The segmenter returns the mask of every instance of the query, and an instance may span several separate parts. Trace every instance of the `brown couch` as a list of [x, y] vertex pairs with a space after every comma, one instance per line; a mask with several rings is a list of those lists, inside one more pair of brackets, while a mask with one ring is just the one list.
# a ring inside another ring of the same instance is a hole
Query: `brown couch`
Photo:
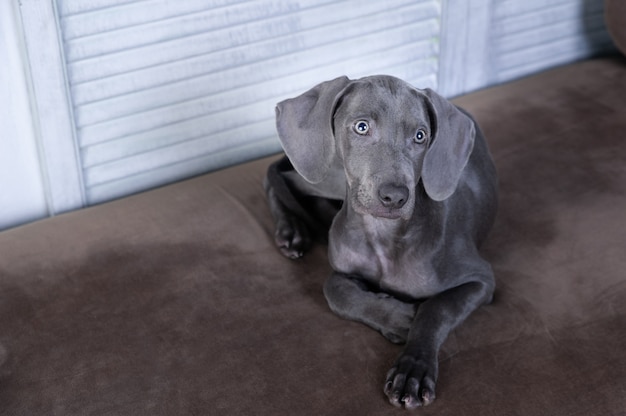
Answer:
[[[0, 406], [1, 415], [382, 415], [403, 412], [389, 406], [382, 391], [385, 374], [400, 350], [367, 327], [338, 318], [329, 311], [322, 294], [322, 284], [329, 271], [324, 247], [319, 245], [301, 261], [283, 259], [273, 244], [273, 228], [262, 187], [264, 172], [273, 157], [235, 167], [131, 197], [27, 225], [0, 233]], [[437, 401], [419, 412], [426, 415], [625, 415], [626, 406], [626, 58], [608, 57], [577, 63], [461, 97], [455, 102], [474, 114], [488, 138], [500, 176], [500, 208], [497, 222], [483, 253], [493, 263], [498, 285], [494, 304], [481, 308], [450, 336], [442, 349]]]

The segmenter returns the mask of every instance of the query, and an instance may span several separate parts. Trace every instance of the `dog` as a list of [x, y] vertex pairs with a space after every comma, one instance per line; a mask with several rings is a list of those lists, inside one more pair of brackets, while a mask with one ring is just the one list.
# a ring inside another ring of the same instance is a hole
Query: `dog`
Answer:
[[479, 255], [479, 248], [492, 226], [497, 208], [497, 179], [495, 167], [483, 134], [472, 117], [430, 89], [420, 90], [393, 76], [378, 75], [351, 80], [344, 76], [320, 84], [299, 96], [279, 102], [276, 107], [276, 127], [286, 157], [270, 165], [264, 183], [270, 210], [275, 221], [275, 241], [281, 252], [289, 258], [299, 258], [309, 249], [320, 229], [327, 236], [329, 261], [333, 271], [324, 284], [323, 292], [331, 310], [341, 317], [361, 322], [375, 329], [392, 342], [406, 345], [386, 376], [384, 393], [393, 405], [411, 409], [433, 403], [438, 372], [438, 351], [449, 333], [477, 308], [492, 301], [495, 285], [492, 267]]

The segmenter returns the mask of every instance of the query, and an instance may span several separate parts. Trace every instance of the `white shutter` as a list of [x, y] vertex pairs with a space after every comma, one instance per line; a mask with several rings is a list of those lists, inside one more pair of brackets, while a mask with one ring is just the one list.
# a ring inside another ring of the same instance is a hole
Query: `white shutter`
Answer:
[[450, 97], [514, 79], [556, 66], [615, 50], [604, 23], [604, 1], [598, 0], [444, 0], [442, 31], [442, 42], [438, 83], [440, 92]]
[[225, 0], [143, 0], [58, 0], [57, 9], [75, 125], [88, 203], [95, 203], [280, 150], [274, 127], [274, 105], [279, 100], [304, 91], [319, 82], [344, 74], [354, 78], [373, 73], [394, 74], [423, 87], [436, 87], [440, 6], [437, 0], [344, 1], [328, 0], [266, 1]]
[[597, 53], [612, 50], [612, 43], [604, 24], [603, 7], [604, 2], [600, 0], [501, 0], [495, 2], [492, 19], [493, 59], [494, 68], [493, 81], [498, 82], [506, 81], [547, 68], [585, 58]]
[[300, 93], [320, 82], [344, 74], [354, 78], [375, 73], [387, 73], [403, 78], [419, 87], [430, 87], [449, 97], [614, 49], [604, 25], [602, 0], [153, 0], [19, 0], [31, 76], [44, 182], [52, 214], [96, 203], [279, 151], [274, 124], [274, 106], [277, 101]]

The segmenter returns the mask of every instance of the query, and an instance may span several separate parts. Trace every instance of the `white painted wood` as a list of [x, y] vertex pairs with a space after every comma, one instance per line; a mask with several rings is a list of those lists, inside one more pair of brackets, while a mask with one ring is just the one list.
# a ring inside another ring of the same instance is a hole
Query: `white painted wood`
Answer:
[[17, 4], [12, 2], [0, 2], [0, 76], [0, 230], [47, 216], [48, 212], [43, 182], [41, 174], [28, 92], [23, 46], [19, 24]]
[[132, 182], [125, 179], [109, 182], [90, 188], [89, 199], [95, 203], [109, 200], [164, 184], [183, 179], [206, 172], [206, 166], [213, 166], [218, 169], [257, 158], [266, 152], [268, 148], [274, 148], [273, 154], [279, 152], [274, 136], [263, 140], [258, 140], [243, 148], [226, 148], [224, 151], [202, 155], [197, 158], [168, 166], [162, 166], [157, 170], [144, 172], [132, 177]]
[[612, 50], [612, 44], [604, 23], [603, 2], [592, 0], [535, 0], [521, 1], [507, 0], [494, 3], [492, 32], [494, 57], [493, 65], [496, 70], [491, 83], [503, 82], [558, 65], [590, 57], [595, 54]]
[[[601, 36], [597, 43], [589, 42], [589, 39], [566, 38], [549, 44], [549, 49], [542, 45], [531, 47], [510, 54], [503, 54], [500, 60], [505, 61], [501, 66], [497, 80], [502, 82], [514, 79], [552, 67], [569, 63], [591, 56], [599, 50], [598, 46], [605, 37]], [[612, 45], [606, 44], [607, 49]]]
[[344, 1], [320, 0], [270, 0], [261, 2], [234, 0], [224, 0], [215, 3], [199, 0], [185, 0], [179, 9], [164, 1], [156, 0], [117, 3], [96, 1], [94, 8], [78, 9], [73, 0], [59, 0], [61, 32], [63, 36], [74, 118], [89, 204], [106, 199], [107, 192], [118, 196], [124, 188], [136, 190], [139, 183], [157, 185], [166, 180], [165, 171], [173, 178], [196, 173], [193, 161], [204, 160], [203, 171], [225, 166], [214, 155], [239, 155], [237, 161], [277, 152], [279, 148], [274, 125], [274, 107], [276, 102], [309, 88], [318, 82], [344, 74], [354, 77], [389, 72], [425, 87], [436, 87], [440, 7], [437, 0]]
[[[264, 50], [264, 45], [259, 45], [244, 52], [249, 61], [245, 65], [229, 67], [231, 53], [236, 52], [231, 50], [204, 55], [153, 67], [138, 71], [132, 71], [115, 76], [108, 77], [85, 83], [79, 83], [73, 87], [73, 98], [75, 105], [82, 107], [95, 102], [141, 92], [153, 88], [165, 88], [164, 79], [170, 84], [188, 82], [210, 77], [214, 78], [213, 87], [215, 91], [224, 90], [242, 80], [249, 85], [269, 79], [293, 74], [297, 64], [301, 71], [321, 67], [358, 68], [364, 48], [372, 63], [389, 61], [390, 64], [413, 61], [417, 58], [428, 64], [428, 71], [432, 74], [432, 68], [437, 66], [436, 56], [438, 46], [427, 38], [424, 42], [406, 44], [395, 37], [386, 37], [377, 41], [383, 48], [375, 50], [364, 44], [346, 50], [345, 55], [338, 60], [336, 54], [326, 53], [337, 48], [323, 45], [312, 49], [300, 50], [274, 57], [271, 71], [268, 71], [268, 64], [264, 59], [253, 59]], [[267, 45], [266, 53], [271, 53], [272, 45]], [[350, 46], [354, 41], [346, 41]], [[275, 43], [273, 47], [278, 47], [280, 43]]]
[[512, 10], [507, 11], [507, 8], [498, 8], [500, 16], [494, 16], [492, 23], [495, 32], [502, 32], [506, 31], [512, 33], [524, 31], [531, 31], [534, 29], [549, 26], [555, 23], [563, 21], [582, 21], [589, 18], [603, 20], [603, 9], [601, 1], [587, 1], [587, 5], [577, 4], [569, 1], [551, 6], [546, 6], [534, 9], [523, 13]]
[[[94, 2], [81, 0], [77, 1], [66, 1], [59, 1], [64, 7], [60, 11], [64, 21], [64, 29], [63, 33], [65, 41], [87, 36], [158, 21], [164, 19], [178, 18], [191, 13], [213, 9], [243, 2], [248, 0], [187, 0], [183, 1], [161, 0], [151, 0], [139, 2], [123, 3], [118, 7], [110, 7], [93, 12], [87, 11], [77, 12], [77, 8], [81, 5], [88, 5]], [[73, 13], [67, 13], [69, 7], [74, 9]]]
[[[228, 108], [256, 98], [255, 94], [251, 95], [249, 90], [265, 92], [266, 88], [262, 85], [268, 77], [272, 77], [275, 85], [267, 89], [277, 88], [281, 89], [288, 88], [276, 74], [274, 70], [280, 62], [274, 63], [274, 58], [269, 63], [266, 59], [261, 65], [253, 65], [260, 70], [254, 73], [245, 63], [220, 73], [211, 73], [169, 84], [169, 79], [165, 78], [160, 81], [165, 84], [76, 107], [76, 122], [79, 127], [100, 123], [108, 120], [131, 115], [174, 104], [220, 94], [219, 101], [213, 100], [214, 105], [220, 108]], [[381, 36], [377, 33], [370, 35], [359, 31], [358, 36], [362, 38], [361, 42], [337, 40], [330, 45], [325, 44], [334, 38], [320, 41], [322, 47], [308, 49], [299, 53], [300, 57], [297, 61], [292, 57], [288, 57], [292, 64], [282, 70], [296, 72], [310, 68], [321, 69], [327, 60], [336, 61], [359, 58], [362, 63], [363, 56], [371, 52], [378, 52], [381, 57], [386, 58], [385, 50], [401, 39], [405, 42], [418, 42], [424, 39], [425, 35], [435, 36], [439, 28], [434, 20], [422, 23], [408, 24], [402, 18], [390, 19], [382, 26], [388, 36]], [[268, 56], [272, 57], [271, 50], [275, 50], [279, 45], [268, 45]], [[242, 96], [231, 101], [230, 96]], [[241, 72], [246, 74], [242, 77], [237, 77]], [[229, 61], [221, 63], [227, 67]], [[247, 89], [241, 85], [250, 85]], [[258, 49], [255, 45], [250, 49]], [[346, 50], [342, 52], [344, 45]]]
[[[413, 17], [438, 18], [438, 9], [436, 1], [395, 0], [391, 2], [382, 2], [370, 1], [359, 3], [358, 7], [351, 7], [344, 2], [328, 4], [324, 7], [312, 8], [263, 20], [259, 19], [251, 22], [245, 21], [230, 27], [206, 25], [207, 31], [192, 36], [173, 38], [169, 40], [135, 47], [129, 50], [121, 49], [94, 59], [84, 59], [70, 63], [69, 70], [73, 84], [107, 78], [117, 75], [173, 63], [196, 57], [210, 56], [217, 68], [224, 68], [223, 64], [235, 62], [239, 64], [262, 59], [269, 54], [289, 54], [319, 45], [318, 36], [339, 38], [342, 33], [346, 33], [345, 38], [351, 33], [374, 33], [366, 25], [373, 24], [380, 26], [386, 24], [382, 19], [386, 18], [389, 14], [376, 18], [380, 13], [394, 11], [397, 16], [403, 14]], [[208, 66], [207, 71], [216, 70]], [[112, 42], [112, 49], [117, 43]], [[358, 19], [366, 20], [366, 24]]]
[[507, 81], [555, 66], [586, 58], [594, 54], [613, 50], [612, 45], [604, 24], [602, 1], [592, 0], [474, 0], [470, 2], [462, 0], [445, 0], [443, 13], [439, 78], [440, 93], [449, 97], [472, 91], [487, 86]]
[[[83, 149], [83, 159], [85, 166], [89, 167], [165, 146], [170, 146], [180, 142], [186, 138], [203, 137], [210, 141], [211, 134], [218, 131], [212, 119], [221, 119], [220, 128], [226, 131], [240, 127], [242, 120], [241, 113], [246, 113], [245, 118], [250, 122], [261, 119], [273, 119], [273, 110], [275, 103], [282, 99], [300, 92], [294, 84], [302, 83], [301, 79], [311, 79], [311, 85], [318, 80], [323, 80], [344, 72], [351, 77], [358, 78], [372, 72], [385, 72], [408, 80], [421, 88], [436, 88], [435, 66], [428, 67], [406, 58], [415, 52], [416, 45], [392, 48], [370, 55], [371, 60], [381, 64], [369, 67], [370, 71], [356, 71], [360, 57], [351, 60], [305, 71], [273, 81], [244, 88], [238, 93], [242, 101], [256, 93], [257, 100], [264, 97], [258, 94], [265, 90], [264, 96], [269, 98], [251, 107], [222, 106], [225, 100], [218, 95], [207, 99], [207, 103], [194, 103], [186, 109], [178, 112], [186, 117], [179, 121], [174, 120], [175, 112], [170, 109], [159, 109], [157, 114], [149, 118], [150, 126], [143, 124], [137, 115], [136, 122], [124, 123], [127, 128], [140, 129], [139, 133], [122, 134], [114, 123], [109, 123], [112, 133], [123, 136], [117, 139], [94, 141]], [[83, 139], [92, 135], [103, 139], [102, 134], [106, 132], [104, 125], [99, 124], [84, 132]], [[203, 110], [212, 104], [215, 106], [211, 114], [194, 113], [194, 109]], [[424, 44], [424, 54], [428, 55], [433, 53], [431, 44]], [[226, 95], [234, 95], [230, 90]], [[144, 113], [142, 120], [147, 120]]]
[[602, 19], [603, 6], [600, 0], [389, 0], [385, 1], [283, 0], [21, 0], [36, 103], [35, 119], [40, 127], [42, 164], [53, 212], [102, 201], [279, 151], [274, 129], [274, 103], [299, 93], [319, 82], [344, 74], [354, 78], [375, 73], [395, 74], [421, 88], [430, 87], [449, 97], [586, 57], [611, 47]]
[[491, 13], [493, 0], [476, 0], [472, 1], [460, 0], [444, 0], [442, 19], [441, 52], [439, 66], [439, 93], [448, 97], [453, 97], [482, 87], [489, 84], [490, 80], [494, 78], [494, 71], [492, 51], [491, 27], [492, 19]]
[[[604, 22], [602, 16], [594, 16], [589, 18], [584, 17], [573, 19], [561, 19], [557, 20], [539, 19], [535, 25], [525, 30], [513, 31], [508, 27], [506, 31], [502, 31], [504, 34], [497, 43], [498, 52], [508, 52], [535, 46], [539, 46], [567, 39], [575, 40], [581, 43], [593, 44], [592, 38], [594, 34], [603, 35], [599, 32], [604, 32]], [[586, 32], [586, 36], [580, 35]]]
[[[84, 38], [73, 39], [67, 42], [67, 61], [71, 62], [111, 53], [115, 51], [133, 49], [143, 46], [191, 36], [209, 31], [270, 19], [274, 16], [288, 13], [299, 9], [301, 4], [303, 8], [319, 7], [325, 3], [330, 3], [334, 0], [300, 0], [295, 2], [275, 1], [249, 2], [234, 5], [221, 12], [212, 8], [176, 18], [164, 19], [158, 21], [92, 35]], [[147, 8], [143, 7], [137, 12], [142, 13], [147, 12]]]
[[64, 68], [64, 57], [59, 38], [55, 6], [52, 0], [22, 0], [20, 4], [25, 40], [34, 97], [34, 117], [39, 138], [41, 161], [49, 203], [50, 214], [55, 214], [83, 207], [85, 203], [82, 181], [82, 169], [77, 150], [72, 112]]
[[597, 0], [496, 0], [494, 4], [495, 8], [494, 17], [498, 20], [535, 12], [544, 13], [553, 8], [561, 6], [571, 9], [580, 10], [584, 13], [596, 10], [603, 10], [603, 1]]
[[112, 7], [134, 2], [137, 0], [57, 0], [58, 8], [60, 16], [68, 16], [74, 14], [102, 11]]

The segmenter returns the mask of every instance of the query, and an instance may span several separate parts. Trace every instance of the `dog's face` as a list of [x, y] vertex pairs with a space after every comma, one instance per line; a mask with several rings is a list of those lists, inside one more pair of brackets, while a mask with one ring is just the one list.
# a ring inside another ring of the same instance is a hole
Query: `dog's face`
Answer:
[[376, 76], [353, 81], [344, 91], [337, 103], [333, 119], [336, 153], [343, 162], [348, 182], [348, 201], [356, 212], [389, 219], [411, 218], [415, 204], [415, 194], [433, 129], [426, 96], [402, 80], [392, 77]]
[[475, 133], [474, 122], [448, 101], [431, 90], [420, 90], [395, 77], [380, 75], [353, 80], [342, 77], [319, 84], [300, 96], [280, 102], [276, 107], [278, 133], [284, 149], [296, 170], [307, 181], [321, 186], [340, 169], [344, 171], [348, 184], [348, 203], [357, 213], [391, 219], [410, 218], [414, 210], [418, 185], [421, 181], [428, 197], [436, 201], [443, 201], [454, 193], [473, 148]]

